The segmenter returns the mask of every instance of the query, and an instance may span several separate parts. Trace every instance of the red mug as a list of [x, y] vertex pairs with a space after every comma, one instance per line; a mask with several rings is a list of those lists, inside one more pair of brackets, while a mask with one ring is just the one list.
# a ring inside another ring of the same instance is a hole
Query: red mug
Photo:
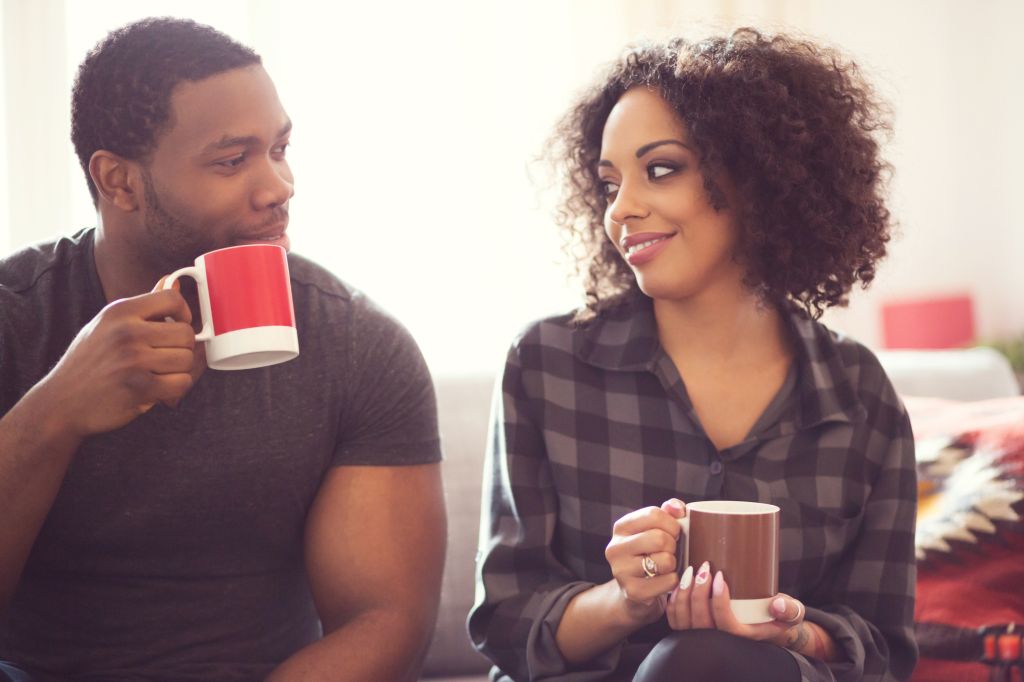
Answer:
[[206, 343], [206, 360], [210, 369], [235, 370], [263, 367], [294, 359], [299, 353], [286, 250], [280, 246], [252, 244], [224, 248], [201, 255], [195, 261], [195, 265], [177, 270], [165, 279], [164, 288], [171, 288], [178, 277], [189, 276], [196, 280], [203, 326], [195, 340]]

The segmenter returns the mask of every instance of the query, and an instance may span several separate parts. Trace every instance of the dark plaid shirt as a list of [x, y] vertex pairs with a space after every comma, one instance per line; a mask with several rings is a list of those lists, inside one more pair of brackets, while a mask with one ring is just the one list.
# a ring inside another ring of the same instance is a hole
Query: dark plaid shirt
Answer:
[[576, 594], [612, 578], [604, 553], [614, 522], [628, 512], [676, 497], [686, 500], [733, 499], [774, 503], [781, 508], [780, 590], [804, 601], [807, 619], [828, 631], [848, 661], [830, 665], [794, 654], [805, 680], [903, 680], [909, 677], [918, 656], [912, 628], [915, 585], [914, 542], [916, 479], [912, 434], [907, 414], [875, 357], [862, 345], [833, 333], [795, 309], [786, 310], [796, 350], [794, 363], [783, 387], [743, 442], [719, 452], [703, 432], [676, 367], [659, 345], [651, 303], [645, 299], [609, 311], [584, 328], [575, 328], [568, 316], [547, 319], [529, 327], [512, 347], [493, 409], [477, 576], [477, 599], [468, 624], [473, 641], [497, 666], [493, 673], [521, 680], [630, 680], [640, 660], [669, 629], [664, 618], [581, 667], [567, 664], [556, 645], [555, 634], [566, 605]]

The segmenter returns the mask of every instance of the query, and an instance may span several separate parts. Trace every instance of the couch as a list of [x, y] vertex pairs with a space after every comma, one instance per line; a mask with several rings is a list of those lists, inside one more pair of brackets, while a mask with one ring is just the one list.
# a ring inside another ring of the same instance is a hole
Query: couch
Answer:
[[[441, 376], [436, 379], [441, 434], [446, 458], [443, 468], [449, 522], [449, 535], [440, 611], [433, 641], [422, 671], [422, 679], [437, 682], [482, 682], [487, 679], [488, 662], [472, 648], [464, 625], [474, 597], [474, 568], [480, 517], [480, 499], [484, 453], [488, 427], [489, 411], [496, 374], [480, 374]], [[1006, 359], [989, 348], [943, 351], [880, 351], [879, 357], [901, 395], [923, 395], [959, 400], [979, 400], [1020, 394], [1020, 389]]]

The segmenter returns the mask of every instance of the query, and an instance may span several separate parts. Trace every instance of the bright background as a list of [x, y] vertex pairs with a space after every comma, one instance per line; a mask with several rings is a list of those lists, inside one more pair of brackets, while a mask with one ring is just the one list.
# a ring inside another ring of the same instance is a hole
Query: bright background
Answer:
[[840, 46], [860, 63], [895, 110], [896, 133], [886, 152], [896, 169], [891, 206], [902, 231], [870, 292], [855, 294], [850, 309], [827, 315], [826, 321], [873, 345], [881, 342], [880, 305], [887, 300], [960, 293], [973, 296], [978, 335], [986, 340], [1024, 333], [1024, 204], [1020, 202], [1024, 152], [1024, 52], [1015, 47], [1024, 18], [1024, 3], [1006, 0], [980, 2], [863, 0], [856, 3], [803, 0], [523, 0], [504, 2], [441, 0], [338, 4], [269, 0], [165, 1], [1, 0], [2, 68], [0, 72], [0, 253], [95, 223], [95, 215], [69, 139], [69, 93], [75, 69], [89, 48], [116, 26], [147, 15], [187, 16], [212, 25], [260, 51], [295, 124], [291, 162], [297, 181], [290, 231], [295, 248], [371, 295], [412, 329], [436, 374], [497, 370], [510, 337], [532, 319], [571, 308], [577, 301], [552, 223], [542, 167], [534, 163], [553, 124], [578, 90], [629, 41], [682, 33], [694, 39], [742, 25], [794, 31]]

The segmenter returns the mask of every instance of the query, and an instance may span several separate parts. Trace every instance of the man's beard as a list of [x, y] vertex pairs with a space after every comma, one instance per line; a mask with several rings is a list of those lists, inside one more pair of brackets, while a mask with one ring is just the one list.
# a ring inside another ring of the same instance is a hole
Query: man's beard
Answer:
[[189, 224], [164, 207], [154, 186], [150, 173], [146, 169], [142, 175], [146, 207], [144, 219], [146, 250], [151, 261], [162, 272], [169, 273], [177, 269], [192, 265], [198, 256], [217, 247], [198, 226]]

